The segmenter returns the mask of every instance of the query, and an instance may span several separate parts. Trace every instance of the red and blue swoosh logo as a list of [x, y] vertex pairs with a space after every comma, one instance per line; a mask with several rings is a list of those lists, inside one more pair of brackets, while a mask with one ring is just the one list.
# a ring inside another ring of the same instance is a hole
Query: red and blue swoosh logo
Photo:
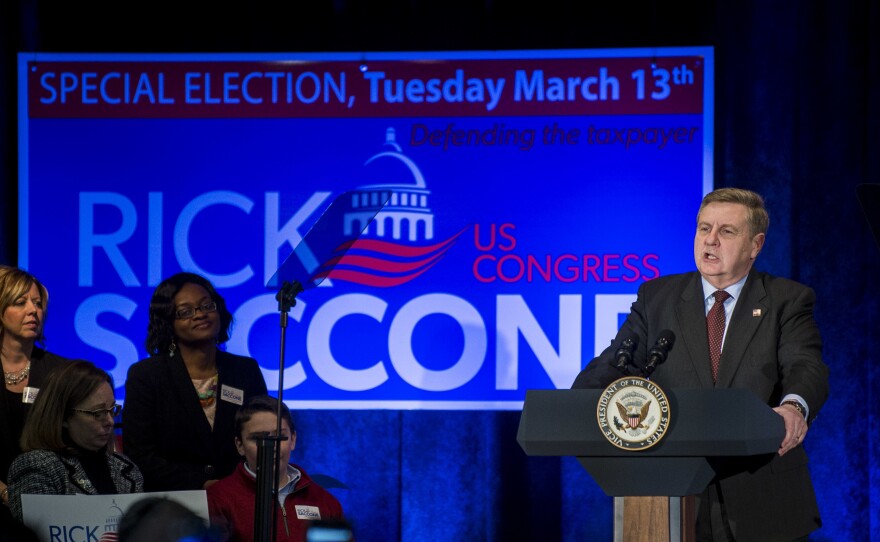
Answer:
[[373, 239], [358, 239], [341, 244], [335, 251], [335, 255], [325, 262], [313, 277], [313, 281], [328, 278], [360, 284], [365, 286], [386, 288], [402, 285], [423, 274], [440, 260], [467, 228], [464, 228], [453, 236], [439, 243], [426, 246], [414, 246]]

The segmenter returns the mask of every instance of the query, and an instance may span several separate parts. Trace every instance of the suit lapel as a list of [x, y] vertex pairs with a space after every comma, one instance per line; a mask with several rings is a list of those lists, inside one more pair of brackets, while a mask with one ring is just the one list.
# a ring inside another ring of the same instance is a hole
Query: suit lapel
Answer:
[[[216, 362], [219, 376], [218, 381], [218, 386], [216, 394], [216, 405], [214, 427], [232, 427], [234, 420], [234, 416], [239, 407], [238, 405], [221, 399], [223, 385], [228, 382], [231, 372], [230, 364], [231, 360], [227, 358], [227, 354], [218, 348]], [[224, 431], [219, 431], [218, 436], [224, 437], [229, 434]], [[215, 442], [215, 446], [222, 444]]]
[[191, 427], [198, 439], [199, 445], [203, 453], [212, 451], [211, 432], [211, 427], [198, 400], [197, 393], [179, 353], [174, 359], [163, 355], [163, 359], [168, 365], [171, 383], [177, 397], [182, 410], [181, 415], [191, 423]]
[[133, 493], [137, 492], [137, 484], [134, 478], [132, 477], [133, 465], [119, 456], [115, 456], [109, 460], [111, 472], [111, 477], [115, 487], [121, 493]]
[[675, 310], [679, 329], [683, 336], [678, 339], [687, 350], [694, 370], [697, 375], [702, 388], [713, 388], [713, 384], [708, 353], [709, 352], [702, 284], [699, 273], [693, 273], [691, 279], [684, 289]]
[[67, 471], [69, 483], [77, 488], [85, 494], [93, 495], [98, 493], [96, 489], [91, 482], [82, 465], [75, 457], [59, 456]]
[[729, 387], [742, 361], [749, 343], [767, 314], [769, 308], [765, 301], [766, 293], [762, 279], [753, 269], [742, 290], [740, 299], [737, 301], [727, 329], [720, 361], [717, 387]]

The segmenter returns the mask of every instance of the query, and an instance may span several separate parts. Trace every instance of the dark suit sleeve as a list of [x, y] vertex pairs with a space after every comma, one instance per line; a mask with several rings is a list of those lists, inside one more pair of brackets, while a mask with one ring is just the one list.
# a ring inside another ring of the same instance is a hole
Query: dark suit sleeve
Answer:
[[646, 351], [645, 343], [647, 334], [647, 321], [645, 315], [646, 284], [643, 284], [639, 289], [636, 301], [632, 304], [630, 313], [612, 343], [597, 357], [590, 361], [587, 365], [578, 375], [572, 385], [572, 389], [603, 389], [616, 380], [624, 376], [616, 367], [614, 356], [624, 336], [633, 336], [638, 337], [638, 344], [634, 356], [634, 362], [638, 365], [640, 359], [644, 359], [647, 355], [639, 353]]
[[256, 360], [251, 359], [252, 363], [251, 367], [252, 389], [252, 395], [264, 395], [268, 394], [267, 386], [261, 370]]
[[[125, 385], [126, 392], [123, 413], [123, 452], [134, 461], [143, 474], [147, 490], [177, 490], [201, 488], [208, 478], [199, 464], [193, 462], [173, 461], [165, 452], [164, 446], [169, 437], [163, 430], [169, 426], [163, 414], [167, 408], [159, 408], [158, 401], [174, 401], [168, 395], [172, 390], [170, 382], [160, 382], [161, 373], [157, 367], [151, 367], [147, 364], [159, 362], [151, 359], [132, 365], [128, 373]], [[181, 453], [185, 453], [185, 443], [178, 441]]]
[[815, 294], [811, 288], [804, 287], [794, 299], [781, 308], [778, 355], [781, 384], [781, 395], [798, 394], [808, 402], [810, 419], [815, 418], [827, 398], [829, 391], [828, 379], [829, 371], [822, 358], [822, 342], [814, 316]]
[[[623, 376], [613, 365], [614, 346], [609, 346], [602, 354], [590, 361], [586, 367], [578, 374], [572, 386], [572, 389], [603, 389], [616, 379]], [[614, 344], [617, 344], [619, 338], [615, 338]]]

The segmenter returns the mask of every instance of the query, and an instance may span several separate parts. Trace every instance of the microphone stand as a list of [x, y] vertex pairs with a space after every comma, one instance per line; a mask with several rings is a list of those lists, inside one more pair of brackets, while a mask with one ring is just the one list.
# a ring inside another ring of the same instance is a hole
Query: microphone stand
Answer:
[[[352, 244], [367, 228], [369, 224], [388, 202], [390, 198], [390, 192], [384, 193], [381, 201], [376, 201], [377, 192], [372, 193], [372, 206], [359, 208], [359, 214], [367, 213], [369, 218], [354, 235], [339, 235], [339, 225], [344, 223], [353, 198], [363, 195], [363, 191], [350, 191], [337, 196], [309, 230], [294, 250], [293, 254], [285, 260], [270, 281], [270, 285], [283, 284], [276, 296], [279, 305], [281, 330], [276, 436], [260, 436], [261, 445], [258, 450], [257, 489], [255, 504], [254, 542], [268, 542], [276, 537], [278, 507], [271, 502], [274, 495], [277, 501], [278, 486], [278, 475], [276, 469], [280, 455], [280, 443], [287, 438], [280, 437], [283, 399], [286, 331], [289, 309], [294, 306], [296, 296], [304, 290], [303, 284], [296, 280], [286, 281], [284, 277], [309, 277], [303, 281], [311, 288], [330, 275], [331, 270]], [[275, 443], [275, 461], [271, 460], [267, 442]], [[272, 518], [269, 513], [268, 506], [272, 506]]]
[[648, 361], [643, 371], [645, 379], [650, 380], [651, 375], [657, 366], [665, 362], [669, 352], [672, 348], [675, 340], [675, 336], [670, 330], [664, 330], [653, 346], [649, 351]]
[[[277, 539], [277, 519], [278, 507], [274, 506], [273, 501], [277, 500], [278, 489], [278, 476], [276, 469], [278, 462], [275, 458], [280, 457], [280, 443], [288, 438], [281, 435], [281, 428], [283, 393], [283, 383], [285, 359], [286, 332], [288, 321], [288, 312], [296, 303], [295, 298], [304, 289], [298, 281], [289, 282], [285, 281], [276, 295], [280, 314], [280, 354], [275, 436], [261, 435], [258, 442], [257, 469], [255, 507], [254, 542], [270, 542]], [[274, 442], [274, 454], [269, 448]], [[272, 513], [268, 514], [271, 506]]]

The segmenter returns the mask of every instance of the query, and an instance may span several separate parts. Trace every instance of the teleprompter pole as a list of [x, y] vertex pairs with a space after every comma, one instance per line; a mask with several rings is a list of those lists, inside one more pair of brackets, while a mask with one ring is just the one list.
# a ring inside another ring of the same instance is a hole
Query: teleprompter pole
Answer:
[[[255, 506], [254, 542], [271, 542], [277, 539], [277, 519], [278, 507], [273, 505], [273, 501], [277, 500], [278, 488], [278, 474], [276, 470], [279, 462], [274, 459], [279, 457], [281, 442], [289, 437], [281, 437], [281, 428], [283, 393], [284, 387], [283, 382], [285, 359], [286, 331], [288, 322], [288, 312], [296, 303], [295, 298], [304, 289], [297, 280], [292, 283], [285, 281], [276, 296], [280, 314], [280, 354], [275, 436], [262, 435], [258, 441], [257, 472]], [[274, 450], [270, 448], [274, 444]]]

